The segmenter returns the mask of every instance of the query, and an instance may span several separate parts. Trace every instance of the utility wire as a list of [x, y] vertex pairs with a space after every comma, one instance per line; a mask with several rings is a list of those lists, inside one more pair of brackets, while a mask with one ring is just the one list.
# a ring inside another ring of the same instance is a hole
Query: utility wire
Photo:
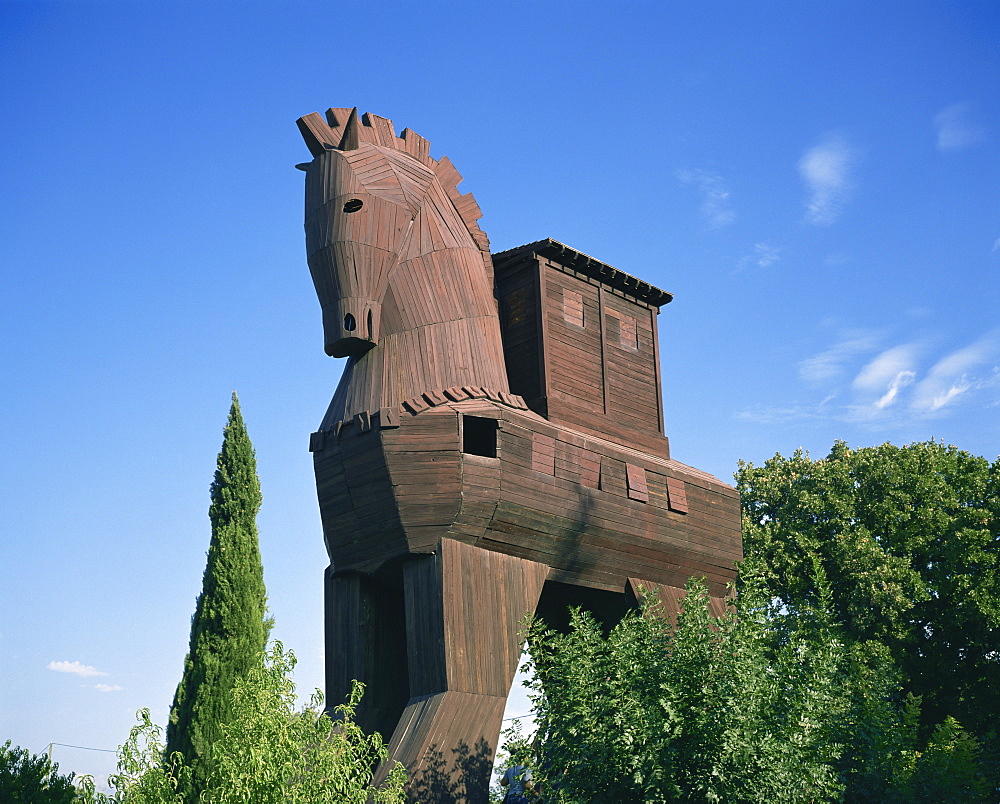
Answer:
[[53, 746], [57, 746], [73, 748], [77, 749], [94, 751], [112, 753], [117, 753], [117, 751], [115, 750], [94, 748], [81, 746], [57, 743], [52, 743], [48, 744], [49, 750]]

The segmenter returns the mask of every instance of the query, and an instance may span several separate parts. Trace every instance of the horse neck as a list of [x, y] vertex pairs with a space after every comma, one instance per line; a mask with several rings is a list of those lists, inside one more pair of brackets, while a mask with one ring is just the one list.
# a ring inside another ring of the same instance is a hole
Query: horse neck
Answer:
[[441, 203], [426, 204], [415, 220], [397, 267], [391, 272], [382, 305], [379, 344], [363, 356], [349, 361], [325, 421], [346, 420], [360, 412], [392, 407], [428, 391], [472, 385], [508, 392], [508, 388], [492, 275], [480, 251], [450, 203], [444, 209], [453, 213], [452, 219], [440, 213]]

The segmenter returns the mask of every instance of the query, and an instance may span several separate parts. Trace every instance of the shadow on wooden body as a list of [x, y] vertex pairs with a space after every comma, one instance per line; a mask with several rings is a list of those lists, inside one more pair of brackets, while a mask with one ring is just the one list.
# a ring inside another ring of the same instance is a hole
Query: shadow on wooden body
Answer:
[[[449, 161], [431, 159], [427, 142], [408, 131], [396, 138], [391, 121], [344, 108], [298, 121], [314, 159], [307, 165], [306, 240], [310, 267], [323, 310], [326, 351], [349, 360], [321, 427], [311, 438], [324, 534], [331, 563], [326, 576], [327, 697], [332, 703], [343, 699], [355, 677], [368, 685], [358, 720], [388, 740], [391, 760], [408, 766], [411, 799], [429, 802], [484, 802], [504, 705], [519, 660], [523, 619], [536, 611], [558, 626], [568, 604], [587, 605], [609, 625], [639, 599], [643, 585], [675, 609], [680, 589], [691, 575], [706, 576], [711, 594], [721, 601], [741, 550], [737, 492], [706, 473], [672, 460], [662, 426], [655, 314], [670, 295], [548, 240], [499, 255], [504, 281], [498, 284], [475, 200], [455, 189], [460, 177]], [[503, 336], [495, 292], [498, 286], [504, 309]]]

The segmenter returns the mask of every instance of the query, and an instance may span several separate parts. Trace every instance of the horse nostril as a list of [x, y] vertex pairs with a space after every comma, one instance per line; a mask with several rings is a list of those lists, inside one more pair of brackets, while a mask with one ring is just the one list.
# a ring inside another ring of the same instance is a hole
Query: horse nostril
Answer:
[[344, 329], [349, 332], [355, 331], [356, 327], [356, 321], [353, 315], [349, 313], [344, 317]]

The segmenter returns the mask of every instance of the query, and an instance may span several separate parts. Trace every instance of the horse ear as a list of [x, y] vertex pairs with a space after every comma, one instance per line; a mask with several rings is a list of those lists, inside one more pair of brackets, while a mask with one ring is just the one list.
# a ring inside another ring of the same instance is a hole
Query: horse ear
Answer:
[[360, 132], [361, 124], [355, 107], [351, 111], [346, 124], [340, 146], [341, 150], [355, 150], [359, 147], [360, 141]]
[[340, 148], [345, 151], [357, 149], [362, 142], [384, 147], [397, 148], [395, 135], [392, 126], [392, 120], [368, 113], [359, 119], [356, 108], [351, 110], [346, 125]]
[[346, 124], [352, 111], [352, 107], [340, 107], [336, 108], [332, 107], [326, 111], [326, 119], [331, 129], [335, 130], [340, 129], [339, 133], [342, 137], [343, 132], [343, 128]]

